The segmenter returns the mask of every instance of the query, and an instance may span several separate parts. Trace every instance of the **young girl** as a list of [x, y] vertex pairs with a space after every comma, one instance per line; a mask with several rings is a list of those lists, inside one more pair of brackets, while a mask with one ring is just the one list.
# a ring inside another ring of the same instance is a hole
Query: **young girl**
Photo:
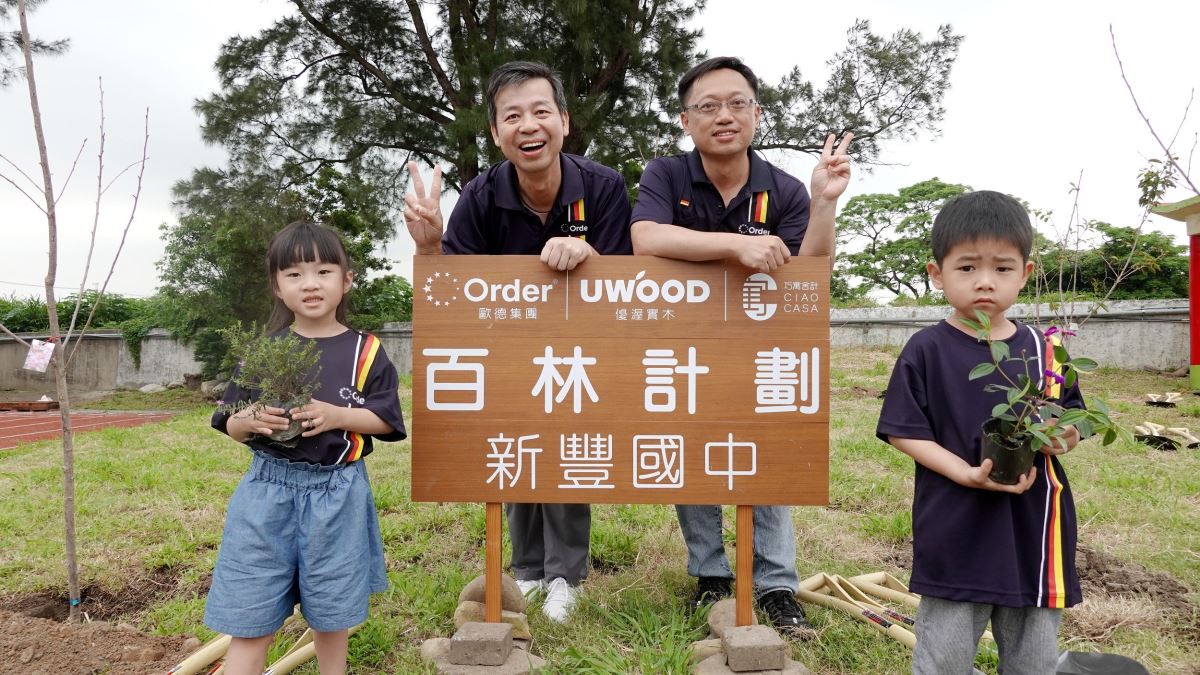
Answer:
[[[205, 624], [213, 630], [234, 636], [225, 660], [226, 674], [262, 674], [272, 637], [297, 604], [313, 632], [321, 675], [346, 673], [347, 629], [367, 619], [369, 594], [386, 590], [387, 580], [379, 527], [363, 458], [373, 450], [371, 437], [394, 442], [407, 437], [397, 396], [398, 376], [376, 337], [345, 326], [346, 295], [353, 281], [349, 258], [336, 232], [322, 225], [298, 222], [286, 226], [270, 243], [266, 261], [270, 286], [275, 300], [269, 331], [283, 336], [287, 331], [316, 342], [320, 352], [318, 386], [311, 403], [288, 411], [305, 429], [295, 449], [273, 444], [263, 437], [289, 426], [283, 409], [256, 404], [234, 414], [217, 412], [211, 425], [251, 448], [252, 464], [232, 497], [205, 614]], [[258, 393], [229, 384], [224, 401], [256, 401]]]

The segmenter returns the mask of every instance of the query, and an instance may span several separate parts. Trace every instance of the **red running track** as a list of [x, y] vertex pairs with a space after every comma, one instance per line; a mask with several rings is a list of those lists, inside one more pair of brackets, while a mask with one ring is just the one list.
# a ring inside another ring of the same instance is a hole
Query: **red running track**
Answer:
[[[59, 411], [36, 412], [14, 412], [2, 411], [0, 415], [0, 450], [15, 448], [20, 444], [35, 441], [61, 437], [61, 415]], [[175, 414], [156, 412], [77, 412], [72, 414], [72, 427], [74, 432], [92, 431], [108, 427], [130, 427], [170, 419]]]

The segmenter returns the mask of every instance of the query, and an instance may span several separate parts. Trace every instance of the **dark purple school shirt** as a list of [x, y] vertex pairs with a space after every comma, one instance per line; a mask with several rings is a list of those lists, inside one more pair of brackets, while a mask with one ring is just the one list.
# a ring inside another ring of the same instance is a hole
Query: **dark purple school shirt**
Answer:
[[[374, 437], [386, 442], [400, 441], [407, 437], [398, 396], [398, 377], [378, 338], [370, 333], [347, 330], [339, 335], [322, 338], [307, 338], [299, 336], [301, 341], [310, 340], [316, 342], [320, 353], [316, 380], [318, 385], [312, 398], [338, 406], [368, 409], [392, 427], [392, 431]], [[257, 436], [247, 440], [246, 445], [275, 457], [291, 461], [325, 465], [332, 465], [356, 461], [373, 451], [372, 436], [343, 430], [329, 430], [315, 436], [301, 439], [295, 449], [277, 445]], [[244, 390], [231, 381], [223, 397], [226, 404], [236, 401], [258, 401], [259, 391]], [[211, 425], [224, 433], [230, 414], [218, 411], [212, 416]]]
[[[916, 463], [913, 505], [913, 567], [910, 587], [913, 592], [943, 599], [1019, 607], [1069, 607], [1083, 600], [1075, 567], [1076, 515], [1066, 474], [1057, 458], [1039, 452], [1034, 461], [1039, 473], [1034, 486], [1021, 496], [964, 487]], [[980, 464], [981, 427], [995, 405], [1005, 401], [1005, 392], [984, 392], [985, 384], [1002, 381], [998, 372], [971, 382], [967, 377], [974, 366], [990, 359], [988, 346], [944, 321], [917, 332], [904, 346], [891, 376], [877, 428], [878, 437], [887, 443], [888, 436], [934, 441], [975, 467]], [[1006, 341], [1012, 354], [1037, 357], [1045, 349], [1042, 334], [1016, 321], [1017, 331]], [[1084, 407], [1078, 387], [1065, 388], [1059, 403], [1068, 408]], [[1007, 363], [1004, 368], [1015, 379], [1021, 364]], [[1039, 373], [1036, 358], [1030, 365], [1031, 376]]]
[[704, 171], [700, 155], [697, 151], [652, 160], [646, 167], [640, 181], [637, 202], [630, 222], [646, 221], [676, 225], [697, 231], [737, 233], [751, 235], [776, 235], [784, 241], [794, 255], [798, 254], [809, 220], [810, 199], [803, 182], [763, 160], [751, 147], [748, 151], [750, 163], [749, 181], [727, 205]]
[[582, 237], [600, 254], [632, 254], [629, 226], [630, 207], [623, 179], [616, 171], [580, 156], [560, 153], [562, 180], [558, 196], [544, 224], [535, 214], [523, 205], [518, 191], [515, 167], [507, 160], [488, 169], [465, 186], [450, 216], [441, 244], [445, 254], [510, 254], [537, 255], [550, 238], [560, 236]]

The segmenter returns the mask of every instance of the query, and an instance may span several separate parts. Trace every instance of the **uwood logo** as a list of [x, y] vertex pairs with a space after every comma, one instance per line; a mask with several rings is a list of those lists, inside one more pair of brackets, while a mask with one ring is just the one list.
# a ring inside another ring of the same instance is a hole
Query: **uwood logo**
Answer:
[[777, 307], [776, 303], [766, 303], [763, 298], [765, 292], [775, 291], [777, 287], [775, 280], [770, 276], [764, 273], [755, 273], [744, 281], [742, 291], [742, 303], [743, 309], [749, 318], [756, 321], [765, 321], [769, 319], [776, 313]]
[[711, 296], [711, 290], [708, 283], [702, 280], [690, 279], [671, 279], [663, 281], [646, 278], [646, 271], [640, 271], [632, 279], [585, 279], [580, 281], [580, 297], [583, 302], [592, 303], [604, 301], [612, 303], [626, 303], [639, 302], [643, 303], [664, 302], [669, 304], [686, 303], [703, 303]]

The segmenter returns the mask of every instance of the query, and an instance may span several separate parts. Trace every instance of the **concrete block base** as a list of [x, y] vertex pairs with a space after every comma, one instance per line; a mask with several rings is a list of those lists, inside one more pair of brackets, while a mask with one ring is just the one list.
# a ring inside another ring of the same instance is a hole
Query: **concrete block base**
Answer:
[[449, 659], [450, 663], [457, 665], [500, 666], [506, 663], [513, 649], [513, 627], [508, 623], [466, 622], [458, 629], [450, 642]]
[[727, 665], [724, 653], [711, 656], [698, 664], [693, 672], [697, 675], [814, 675], [803, 664], [789, 659], [785, 660], [784, 667], [780, 670], [744, 671], [734, 671]]
[[773, 630], [766, 626], [765, 625], [732, 627], [726, 629], [722, 639], [722, 643], [728, 667], [738, 673], [783, 669], [787, 659], [788, 647], [784, 640]]

